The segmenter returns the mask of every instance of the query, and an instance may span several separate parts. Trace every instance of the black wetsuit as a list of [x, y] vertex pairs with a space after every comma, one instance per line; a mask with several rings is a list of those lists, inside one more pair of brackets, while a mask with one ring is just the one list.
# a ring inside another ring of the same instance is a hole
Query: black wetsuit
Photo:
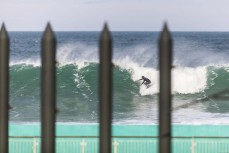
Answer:
[[147, 85], [151, 83], [151, 82], [148, 78], [144, 77], [141, 77], [143, 78], [139, 80], [143, 80], [142, 85], [144, 83], [148, 88], [149, 86]]

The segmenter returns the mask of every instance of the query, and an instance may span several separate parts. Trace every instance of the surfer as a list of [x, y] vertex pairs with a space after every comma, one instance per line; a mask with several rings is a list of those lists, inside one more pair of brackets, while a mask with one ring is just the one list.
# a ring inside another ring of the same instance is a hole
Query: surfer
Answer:
[[143, 80], [142, 84], [141, 85], [144, 83], [147, 87], [147, 88], [151, 87], [149, 85], [151, 82], [149, 79], [143, 76], [141, 77], [143, 78], [138, 80]]

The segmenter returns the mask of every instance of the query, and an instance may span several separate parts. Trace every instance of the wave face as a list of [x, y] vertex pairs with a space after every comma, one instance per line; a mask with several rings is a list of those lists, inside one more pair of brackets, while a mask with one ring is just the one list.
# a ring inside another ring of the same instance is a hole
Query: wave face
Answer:
[[[173, 122], [185, 124], [221, 124], [225, 123], [224, 117], [229, 115], [229, 107], [225, 99], [229, 94], [223, 93], [217, 99], [210, 96], [229, 88], [229, 66], [228, 62], [229, 56], [227, 52], [229, 48], [228, 42], [229, 34], [225, 33], [174, 33], [174, 50], [172, 76], [172, 85], [173, 107], [175, 107], [195, 101], [195, 105], [175, 111], [173, 115]], [[113, 35], [113, 61], [114, 65], [113, 72], [113, 121], [116, 123], [141, 123], [146, 124], [153, 123], [157, 124], [158, 120], [158, 104], [159, 78], [157, 44], [158, 33], [146, 32], [114, 32]], [[59, 110], [57, 117], [59, 122], [93, 123], [98, 122], [98, 50], [97, 44], [99, 37], [99, 32], [57, 32], [58, 45], [57, 54], [57, 106]], [[11, 38], [10, 77], [10, 102], [13, 108], [10, 114], [11, 121], [18, 122], [36, 122], [40, 120], [40, 57], [39, 46], [41, 33], [25, 32], [14, 32], [10, 34]], [[147, 89], [145, 85], [141, 85], [140, 76], [145, 76], [151, 80], [151, 87]]]

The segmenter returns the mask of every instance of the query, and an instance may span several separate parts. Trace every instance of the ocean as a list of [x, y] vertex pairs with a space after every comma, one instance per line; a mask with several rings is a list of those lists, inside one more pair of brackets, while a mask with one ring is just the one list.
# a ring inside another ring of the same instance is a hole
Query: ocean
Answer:
[[[173, 108], [190, 103], [192, 103], [192, 105], [172, 111], [172, 120], [173, 124], [207, 124], [216, 125], [228, 124], [229, 112], [229, 95], [227, 91], [216, 96], [211, 96], [229, 88], [229, 32], [172, 32], [173, 42], [173, 63], [174, 67], [172, 70], [172, 104]], [[158, 53], [158, 46], [159, 32], [112, 32], [113, 46], [113, 62], [115, 66], [113, 70], [113, 123], [118, 124], [158, 124], [158, 90], [159, 86]], [[66, 123], [98, 123], [98, 51], [98, 43], [100, 36], [100, 32], [56, 32], [57, 43], [57, 105], [58, 110], [57, 118], [57, 122]], [[41, 69], [40, 48], [42, 32], [9, 32], [10, 40], [10, 104], [12, 108], [10, 111], [10, 122], [31, 123], [40, 122], [40, 73]], [[145, 85], [139, 86], [139, 80], [142, 75], [150, 79], [152, 86], [147, 89]]]

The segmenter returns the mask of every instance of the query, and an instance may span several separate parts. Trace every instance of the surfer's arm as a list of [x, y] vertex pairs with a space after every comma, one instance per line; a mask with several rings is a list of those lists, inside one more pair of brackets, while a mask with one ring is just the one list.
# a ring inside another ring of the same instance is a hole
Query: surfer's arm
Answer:
[[146, 81], [144, 80], [141, 85]]

